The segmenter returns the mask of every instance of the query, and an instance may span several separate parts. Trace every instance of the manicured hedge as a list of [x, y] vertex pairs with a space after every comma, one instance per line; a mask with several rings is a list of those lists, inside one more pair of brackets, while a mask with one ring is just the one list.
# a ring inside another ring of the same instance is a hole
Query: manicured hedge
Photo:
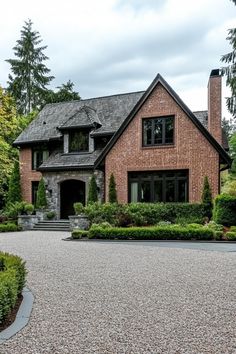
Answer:
[[108, 222], [114, 226], [129, 226], [127, 225], [139, 226], [154, 225], [161, 221], [168, 221], [172, 223], [191, 223], [195, 222], [202, 223], [205, 215], [205, 209], [203, 204], [173, 203], [132, 203], [119, 205], [115, 203], [107, 203], [103, 204], [95, 203], [85, 207], [84, 211], [91, 223], [95, 223]]
[[22, 228], [13, 223], [8, 223], [6, 224], [0, 224], [0, 232], [9, 232], [20, 231], [21, 229]]
[[193, 240], [210, 240], [214, 238], [214, 231], [210, 229], [202, 227], [196, 228], [186, 227], [182, 227], [178, 225], [168, 226], [144, 227], [134, 227], [126, 228], [116, 227], [104, 228], [97, 225], [93, 225], [89, 230], [88, 237], [93, 239], [118, 239], [125, 240], [129, 239], [134, 240]]
[[236, 232], [232, 232], [230, 231], [226, 233], [225, 236], [227, 240], [231, 241], [235, 241], [236, 239]]
[[223, 194], [216, 197], [215, 202], [213, 213], [213, 218], [216, 223], [226, 225], [224, 226], [229, 226], [236, 225], [236, 197], [224, 194]]
[[20, 257], [1, 252], [0, 253], [0, 324], [15, 305], [18, 295], [21, 293], [25, 283], [26, 271], [25, 267], [25, 263]]
[[76, 229], [72, 231], [72, 238], [75, 239], [81, 239], [83, 237], [88, 237], [88, 232], [89, 231], [85, 230]]

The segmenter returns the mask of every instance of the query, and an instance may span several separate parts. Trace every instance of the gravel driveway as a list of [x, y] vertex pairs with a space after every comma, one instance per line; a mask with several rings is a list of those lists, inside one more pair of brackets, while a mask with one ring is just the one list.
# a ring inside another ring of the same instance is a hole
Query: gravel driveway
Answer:
[[51, 232], [23, 232], [19, 233], [0, 234], [0, 249], [18, 254], [27, 260], [28, 276], [28, 285], [35, 295], [35, 301], [30, 323], [19, 333], [0, 347], [0, 354], [93, 354], [156, 354], [160, 353], [171, 354], [194, 353], [221, 354], [236, 353], [236, 253], [224, 252], [215, 252], [163, 247], [133, 243], [64, 242], [62, 238], [67, 237], [69, 233]]

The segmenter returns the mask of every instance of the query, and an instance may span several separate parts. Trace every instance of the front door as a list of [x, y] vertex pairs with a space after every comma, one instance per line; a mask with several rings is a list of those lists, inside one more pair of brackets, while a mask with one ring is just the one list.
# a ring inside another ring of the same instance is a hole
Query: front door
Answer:
[[62, 219], [68, 219], [69, 214], [70, 215], [74, 215], [75, 214], [73, 206], [74, 203], [79, 202], [85, 205], [85, 182], [77, 180], [67, 180], [61, 183], [60, 188], [61, 214], [60, 212], [61, 218]]

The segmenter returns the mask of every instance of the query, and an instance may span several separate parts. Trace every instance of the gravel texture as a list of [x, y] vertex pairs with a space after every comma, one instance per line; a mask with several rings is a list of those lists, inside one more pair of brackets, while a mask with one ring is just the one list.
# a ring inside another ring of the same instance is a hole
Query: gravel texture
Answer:
[[23, 232], [19, 233], [0, 234], [0, 249], [18, 254], [27, 260], [28, 276], [28, 286], [36, 296], [30, 323], [19, 333], [0, 347], [1, 354], [131, 354], [180, 354], [184, 353], [231, 354], [236, 353], [236, 253], [224, 252], [216, 252], [152, 246], [141, 243], [65, 242], [60, 240], [69, 233], [51, 232]]

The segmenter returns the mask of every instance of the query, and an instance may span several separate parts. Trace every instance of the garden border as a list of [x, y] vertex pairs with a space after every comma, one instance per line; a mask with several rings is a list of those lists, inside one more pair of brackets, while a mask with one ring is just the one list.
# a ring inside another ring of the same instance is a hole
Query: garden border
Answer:
[[8, 327], [4, 330], [0, 332], [0, 344], [2, 344], [6, 341], [12, 337], [25, 327], [28, 324], [32, 310], [33, 307], [34, 297], [33, 293], [26, 287], [24, 287], [22, 293], [23, 299], [21, 304], [19, 308], [14, 322]]

